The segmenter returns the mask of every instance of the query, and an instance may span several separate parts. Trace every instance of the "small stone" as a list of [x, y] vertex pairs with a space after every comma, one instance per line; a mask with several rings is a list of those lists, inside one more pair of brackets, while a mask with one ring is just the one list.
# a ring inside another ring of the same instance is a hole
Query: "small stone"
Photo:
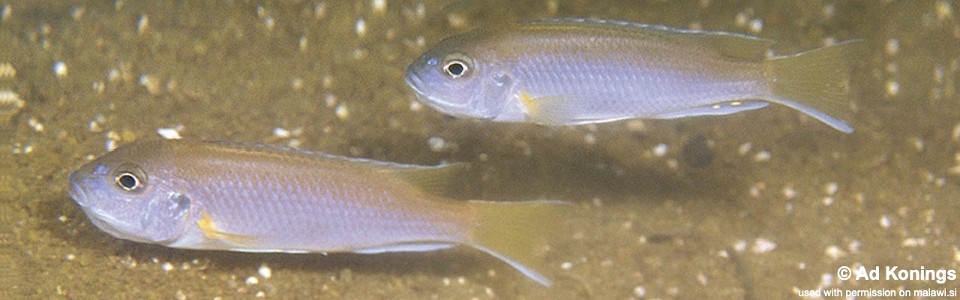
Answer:
[[838, 259], [843, 257], [846, 256], [846, 252], [839, 247], [834, 245], [830, 245], [832, 246], [828, 246], [825, 250], [825, 255], [833, 259]]
[[371, 5], [373, 13], [378, 15], [382, 14], [386, 11], [387, 5], [387, 1], [385, 0], [371, 0]]
[[335, 109], [335, 114], [337, 118], [344, 121], [348, 119], [350, 114], [349, 110], [347, 108], [344, 104], [340, 103]]
[[180, 139], [182, 138], [177, 128], [159, 128], [158, 127], [157, 132], [161, 137], [165, 139], [172, 140]]
[[662, 157], [666, 154], [668, 150], [668, 146], [665, 144], [661, 143], [661, 144], [656, 145], [653, 150], [653, 152], [654, 156], [658, 157]]
[[359, 38], [363, 38], [367, 32], [367, 28], [365, 22], [363, 18], [358, 18], [355, 23], [355, 31], [356, 33]]
[[259, 281], [256, 277], [252, 276], [250, 276], [245, 280], [245, 284], [248, 285], [255, 285], [259, 283]]
[[58, 61], [56, 63], [55, 61], [53, 68], [54, 74], [58, 77], [63, 77], [67, 75], [68, 74], [68, 70], [67, 66], [64, 62]]
[[766, 239], [758, 238], [754, 242], [751, 248], [752, 252], [757, 254], [766, 253], [776, 249], [777, 245], [776, 243]]
[[258, 271], [259, 275], [265, 279], [269, 279], [272, 275], [272, 272], [268, 265], [264, 263], [259, 267]]
[[924, 238], [908, 238], [903, 240], [902, 245], [904, 247], [921, 247], [926, 245], [926, 239]]

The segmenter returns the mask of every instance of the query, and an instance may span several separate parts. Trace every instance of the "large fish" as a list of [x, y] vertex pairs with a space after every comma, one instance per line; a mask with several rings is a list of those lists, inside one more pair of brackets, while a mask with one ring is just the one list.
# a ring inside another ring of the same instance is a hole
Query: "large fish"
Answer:
[[442, 185], [462, 164], [423, 166], [388, 163], [271, 146], [229, 143], [178, 141], [148, 141], [125, 145], [85, 165], [70, 175], [69, 193], [95, 226], [118, 238], [179, 248], [261, 252], [339, 252], [376, 253], [400, 251], [430, 251], [466, 244], [497, 257], [541, 284], [550, 285], [550, 280], [531, 268], [549, 233], [555, 233], [571, 205], [556, 201], [501, 202], [456, 201], [429, 193]]
[[706, 115], [721, 115], [761, 108], [773, 102], [797, 109], [847, 134], [854, 129], [841, 119], [851, 108], [844, 98], [847, 93], [851, 62], [858, 53], [859, 41], [851, 41], [794, 55], [766, 58], [773, 41], [740, 34], [676, 29], [668, 27], [589, 19], [550, 19], [479, 29], [444, 39], [407, 67], [405, 80], [422, 102], [446, 114], [506, 122], [529, 122], [557, 125], [567, 125], [606, 122], [632, 118], [672, 118]]

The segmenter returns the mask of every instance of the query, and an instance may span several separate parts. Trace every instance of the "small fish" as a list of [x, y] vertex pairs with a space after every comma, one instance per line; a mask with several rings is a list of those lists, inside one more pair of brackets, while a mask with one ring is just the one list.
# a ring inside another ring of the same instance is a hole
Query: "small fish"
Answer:
[[273, 146], [233, 143], [162, 140], [132, 143], [121, 147], [83, 166], [71, 174], [68, 192], [96, 227], [117, 238], [178, 248], [258, 252], [334, 252], [375, 253], [437, 250], [465, 244], [497, 257], [539, 283], [550, 286], [551, 281], [530, 267], [548, 235], [557, 231], [571, 205], [554, 201], [504, 202], [456, 201], [429, 193], [443, 187], [454, 172], [465, 169], [463, 163], [432, 166], [409, 165], [346, 157]]
[[707, 115], [722, 115], [761, 108], [771, 103], [781, 104], [803, 112], [842, 132], [849, 133], [854, 129], [838, 116], [845, 116], [850, 108], [843, 98], [847, 94], [850, 68], [858, 53], [860, 41], [854, 40], [793, 55], [766, 58], [773, 41], [740, 34], [678, 29], [661, 26], [588, 19], [548, 19], [480, 29], [447, 38], [426, 52], [406, 69], [405, 80], [422, 102], [446, 114], [504, 122], [529, 122], [552, 125], [570, 125], [606, 122], [632, 118], [654, 118], [663, 119]]

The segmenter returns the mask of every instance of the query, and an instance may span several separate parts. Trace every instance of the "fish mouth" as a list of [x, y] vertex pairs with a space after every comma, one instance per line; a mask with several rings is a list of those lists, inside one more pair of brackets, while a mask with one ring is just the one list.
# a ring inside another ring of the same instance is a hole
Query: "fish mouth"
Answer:
[[79, 177], [75, 172], [69, 176], [70, 188], [67, 189], [67, 193], [79, 206], [83, 207], [86, 202], [87, 198], [85, 193], [82, 187], [79, 183]]
[[425, 95], [422, 89], [422, 80], [412, 69], [408, 69], [404, 77], [406, 84], [412, 88], [415, 93], [418, 97], [424, 97]]

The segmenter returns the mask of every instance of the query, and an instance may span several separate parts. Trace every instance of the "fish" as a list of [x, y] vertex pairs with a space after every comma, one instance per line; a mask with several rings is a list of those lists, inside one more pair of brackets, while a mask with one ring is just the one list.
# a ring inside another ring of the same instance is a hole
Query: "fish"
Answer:
[[420, 101], [442, 113], [454, 116], [498, 122], [523, 122], [550, 125], [573, 125], [609, 122], [634, 118], [660, 119], [729, 114], [762, 108], [771, 103], [787, 106], [810, 116], [846, 134], [854, 130], [845, 120], [852, 112], [851, 103], [844, 100], [849, 92], [850, 73], [862, 49], [862, 40], [849, 40], [825, 47], [791, 55], [767, 57], [775, 41], [737, 33], [680, 29], [663, 26], [597, 19], [545, 19], [483, 27], [446, 38], [426, 51], [405, 69], [404, 80]]
[[68, 193], [95, 227], [116, 238], [176, 248], [252, 252], [313, 253], [349, 252], [363, 254], [433, 251], [461, 245], [472, 247], [500, 259], [538, 283], [550, 286], [552, 281], [534, 269], [550, 238], [559, 234], [572, 205], [566, 202], [545, 200], [511, 202], [499, 201], [458, 201], [438, 195], [454, 175], [469, 167], [462, 163], [427, 166], [393, 163], [276, 146], [226, 142], [179, 140], [134, 141], [89, 162], [70, 174]]

